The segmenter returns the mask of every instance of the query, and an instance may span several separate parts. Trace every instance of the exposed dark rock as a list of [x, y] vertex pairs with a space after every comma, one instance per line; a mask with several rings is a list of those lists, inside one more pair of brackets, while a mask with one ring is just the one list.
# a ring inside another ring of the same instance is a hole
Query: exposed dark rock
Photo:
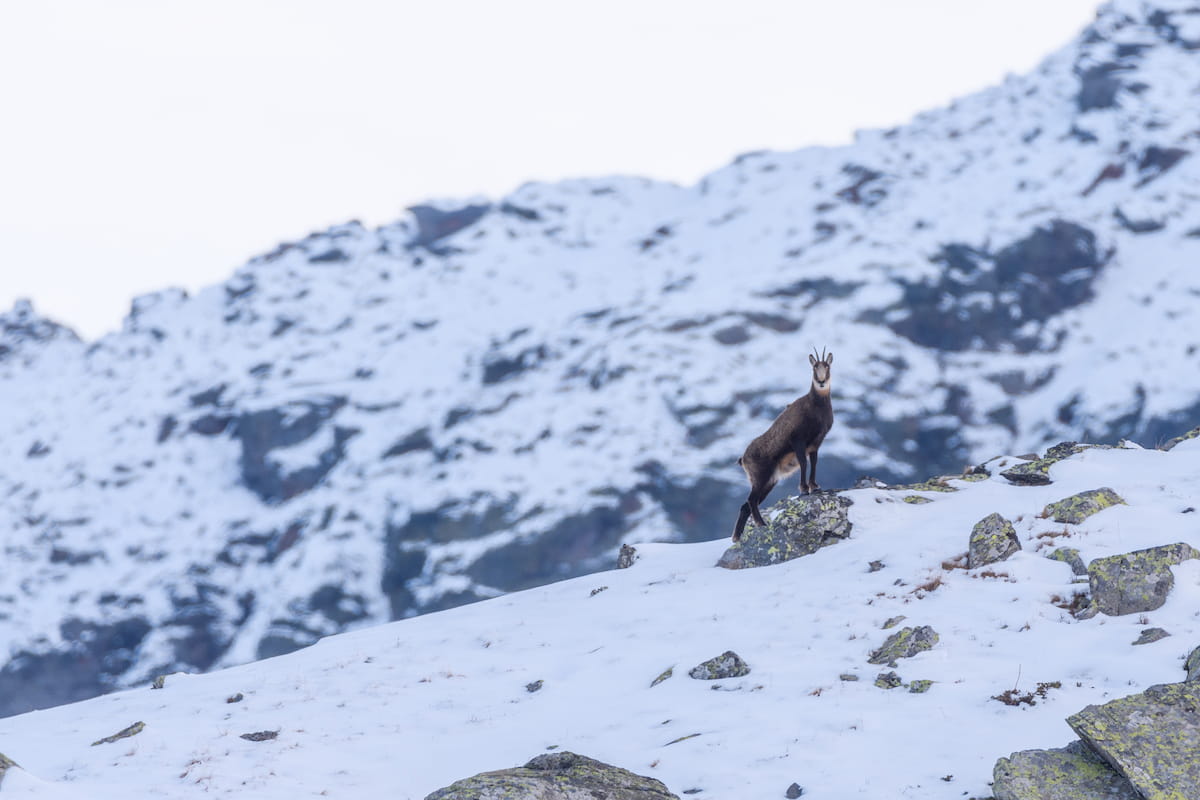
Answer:
[[265, 731], [251, 732], [241, 734], [239, 738], [249, 741], [256, 742], [269, 741], [277, 738], [279, 731], [263, 730]]
[[691, 678], [701, 680], [711, 680], [741, 677], [750, 673], [750, 667], [733, 651], [726, 651], [720, 655], [708, 660], [692, 668], [688, 673]]
[[168, 439], [177, 426], [178, 421], [174, 415], [167, 415], [161, 420], [158, 432], [156, 436], [156, 443], [161, 444]]
[[526, 347], [511, 355], [498, 351], [489, 351], [483, 358], [482, 384], [491, 385], [509, 380], [539, 366], [550, 357], [550, 350], [543, 344]]
[[504, 798], [527, 800], [583, 800], [587, 798], [604, 798], [608, 800], [679, 800], [678, 796], [672, 793], [658, 780], [637, 775], [626, 770], [587, 757], [565, 751], [538, 755], [522, 767], [482, 773], [437, 790], [426, 796], [425, 800], [490, 800]]
[[785, 792], [785, 797], [789, 800], [794, 800], [802, 796], [804, 792], [803, 788], [796, 783], [791, 783]]
[[617, 563], [617, 569], [623, 569], [631, 567], [638, 557], [636, 548], [628, 544], [622, 544], [619, 551]]
[[1142, 693], [1118, 699], [1099, 706], [1089, 706], [1068, 718], [1068, 722], [1082, 740], [1118, 771], [1146, 798], [1200, 798], [1200, 760], [1195, 755], [1200, 752], [1200, 683], [1185, 682], [1153, 686]]
[[133, 663], [137, 648], [150, 630], [150, 624], [141, 616], [104, 624], [70, 618], [59, 627], [64, 644], [61, 648], [38, 653], [23, 651], [15, 652], [0, 672], [0, 717], [90, 698], [116, 688], [118, 679]]
[[619, 504], [615, 506], [598, 506], [576, 515], [563, 519], [531, 538], [517, 540], [482, 554], [467, 568], [467, 574], [482, 585], [513, 591], [583, 574], [601, 566], [601, 559], [617, 547], [630, 525]]
[[1132, 219], [1125, 215], [1121, 208], [1115, 208], [1113, 214], [1114, 217], [1121, 226], [1132, 233], [1138, 234], [1151, 233], [1160, 230], [1165, 227], [1165, 221], [1153, 219]]
[[431, 438], [429, 428], [425, 427], [407, 434], [384, 452], [382, 458], [386, 459], [403, 455], [414, 451], [433, 450], [433, 442]]
[[899, 334], [920, 345], [948, 351], [1014, 349], [1020, 353], [1048, 349], [1039, 332], [1025, 333], [1028, 322], [1041, 323], [1092, 298], [1092, 282], [1110, 256], [1098, 249], [1095, 234], [1080, 225], [1058, 219], [996, 253], [963, 244], [948, 244], [932, 259], [944, 268], [938, 280], [913, 283], [902, 281], [904, 298], [885, 314], [867, 313], [863, 321], [882, 321]]
[[543, 679], [539, 679], [525, 685], [526, 691], [530, 693], [534, 693], [538, 691], [543, 687], [544, 683]]
[[1186, 681], [1191, 682], [1200, 681], [1200, 646], [1192, 650], [1185, 661], [1184, 669], [1187, 673]]
[[312, 436], [346, 404], [345, 397], [332, 397], [323, 399], [298, 402], [291, 406], [244, 413], [237, 417], [234, 435], [242, 445], [241, 468], [243, 483], [269, 505], [287, 500], [316, 486], [343, 457], [345, 444], [357, 433], [357, 429], [338, 427], [334, 429], [333, 443], [317, 456], [316, 463], [287, 472], [271, 459], [271, 450], [294, 447]]
[[1117, 105], [1117, 96], [1123, 85], [1118, 75], [1128, 68], [1116, 63], [1102, 63], [1075, 72], [1080, 82], [1080, 88], [1076, 96], [1076, 105], [1080, 112], [1112, 108]]
[[1173, 147], [1164, 148], [1152, 145], [1145, 150], [1137, 166], [1141, 178], [1137, 184], [1139, 188], [1147, 184], [1176, 166], [1182, 159], [1189, 155], [1190, 151], [1181, 148]]
[[1020, 751], [998, 760], [994, 768], [992, 788], [995, 800], [1143, 800], [1129, 782], [1080, 741], [1075, 741], [1066, 747], [1057, 749]]
[[998, 513], [993, 513], [976, 523], [970, 536], [967, 567], [974, 568], [1002, 561], [1022, 549], [1013, 524]]
[[478, 204], [447, 211], [424, 205], [411, 206], [409, 210], [417, 227], [417, 231], [409, 243], [409, 247], [424, 247], [436, 252], [434, 245], [441, 240], [473, 224], [483, 217], [492, 207], [488, 204]]
[[894, 666], [897, 659], [911, 657], [930, 649], [938, 643], [939, 637], [932, 627], [928, 626], [906, 627], [888, 637], [882, 646], [870, 654], [867, 662], [872, 664]]
[[751, 338], [744, 325], [733, 325], [718, 330], [713, 333], [713, 338], [722, 345], [736, 345], [743, 344]]
[[1143, 645], [1159, 641], [1172, 635], [1164, 629], [1156, 627], [1152, 627], [1143, 630], [1135, 641], [1132, 642], [1133, 645]]
[[1099, 489], [1082, 492], [1047, 505], [1042, 512], [1043, 517], [1049, 517], [1059, 523], [1078, 524], [1099, 511], [1116, 504], [1125, 504], [1124, 500], [1111, 488], [1103, 487]]
[[350, 257], [345, 251], [337, 247], [332, 247], [315, 255], [309, 256], [308, 261], [311, 263], [339, 263], [349, 261]]
[[206, 436], [214, 436], [219, 435], [224, 432], [233, 420], [232, 416], [217, 414], [209, 414], [194, 419], [188, 426], [189, 431]]
[[765, 529], [755, 526], [746, 530], [741, 541], [727, 549], [716, 565], [734, 570], [776, 564], [816, 552], [820, 548], [847, 538], [853, 526], [848, 517], [848, 510], [853, 502], [849, 498], [833, 493], [816, 493], [811, 495], [789, 497], [777, 504], [763, 516], [771, 516]]
[[190, 395], [189, 400], [190, 407], [216, 406], [220, 405], [220, 400], [221, 396], [227, 388], [227, 384], [223, 383], [206, 390]]
[[1093, 560], [1088, 567], [1090, 590], [1095, 608], [1101, 613], [1112, 616], [1151, 611], [1162, 606], [1175, 582], [1170, 567], [1189, 559], [1200, 558], [1200, 553], [1185, 543], [1176, 543]]

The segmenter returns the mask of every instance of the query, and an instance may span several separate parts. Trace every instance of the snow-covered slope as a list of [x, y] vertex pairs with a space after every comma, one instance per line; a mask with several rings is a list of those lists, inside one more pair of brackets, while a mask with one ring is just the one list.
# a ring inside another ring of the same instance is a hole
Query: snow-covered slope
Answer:
[[[0, 721], [0, 751], [23, 767], [3, 778], [4, 797], [202, 797], [228, 793], [266, 799], [308, 796], [412, 800], [475, 772], [515, 766], [552, 747], [581, 753], [660, 779], [677, 795], [719, 798], [778, 797], [795, 781], [813, 798], [986, 798], [994, 760], [1018, 749], [1061, 746], [1074, 737], [1063, 718], [1085, 706], [1184, 678], [1183, 657], [1200, 642], [1200, 560], [1174, 567], [1175, 585], [1164, 606], [1147, 614], [1077, 620], [1061, 607], [1088, 585], [1075, 582], [1068, 564], [1045, 557], [1059, 545], [1078, 548], [1084, 560], [1180, 541], [1200, 548], [1200, 438], [1166, 452], [1136, 449], [1088, 450], [1050, 468], [1051, 486], [1013, 486], [997, 474], [983, 482], [951, 481], [957, 492], [922, 492], [932, 503], [908, 504], [900, 491], [850, 490], [851, 538], [784, 565], [732, 572], [714, 566], [726, 542], [641, 545], [635, 565], [323, 640], [297, 653], [204, 675], [169, 675], [161, 691], [146, 687]], [[933, 680], [926, 694], [878, 688], [868, 656], [891, 632], [883, 623], [901, 614], [907, 626], [931, 625], [941, 637], [933, 649], [898, 662], [903, 681]], [[973, 524], [993, 511], [1012, 519], [1024, 549], [1000, 564], [969, 570], [945, 565], [964, 553]], [[1040, 517], [1044, 504], [1106, 485], [1127, 500], [1073, 526]], [[711, 682], [690, 679], [687, 669], [730, 648], [751, 666], [745, 677]], [[1032, 705], [1007, 705], [992, 698], [1010, 689], [1031, 693], [1040, 683], [1058, 684]], [[1146, 625], [1165, 628], [1172, 636], [1148, 645], [1132, 645]], [[142, 732], [114, 743], [90, 745], [139, 721]], [[261, 731], [277, 732], [275, 740], [254, 742], [240, 736]], [[653, 687], [650, 683], [670, 666], [673, 676]], [[989, 463], [994, 473], [1012, 458]]]
[[136, 300], [123, 330], [89, 345], [21, 305], [0, 317], [0, 526], [7, 566], [0, 574], [0, 633], [10, 652], [0, 675], [0, 714], [86, 696], [176, 669], [196, 671], [290, 651], [330, 633], [443, 608], [599, 568], [622, 540], [704, 540], [727, 534], [746, 488], [735, 457], [808, 382], [807, 351], [824, 345], [835, 352], [835, 426], [822, 450], [822, 485], [847, 486], [860, 474], [915, 479], [1004, 451], [1021, 452], [1062, 439], [1154, 442], [1192, 426], [1200, 407], [1200, 172], [1196, 88], [1200, 83], [1200, 17], [1188, 2], [1120, 0], [1039, 69], [889, 131], [865, 132], [852, 147], [748, 155], [689, 189], [626, 178], [529, 185], [498, 202], [431, 203], [376, 231], [351, 223], [281, 247], [192, 298], [171, 290]]

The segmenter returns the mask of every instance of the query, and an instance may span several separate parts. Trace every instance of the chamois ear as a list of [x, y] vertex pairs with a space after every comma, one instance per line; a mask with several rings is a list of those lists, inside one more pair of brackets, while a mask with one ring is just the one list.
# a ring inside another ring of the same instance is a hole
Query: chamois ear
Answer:
[[816, 366], [817, 362], [816, 358], [812, 355], [809, 355], [809, 357], [810, 365], [814, 367]]
[[832, 364], [833, 355], [831, 351], [827, 356], [826, 358], [826, 362], [827, 366]]

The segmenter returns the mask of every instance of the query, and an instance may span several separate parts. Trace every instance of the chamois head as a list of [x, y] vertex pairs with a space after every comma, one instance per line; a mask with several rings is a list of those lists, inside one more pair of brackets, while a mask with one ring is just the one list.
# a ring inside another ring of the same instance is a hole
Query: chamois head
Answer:
[[831, 376], [830, 369], [832, 362], [832, 353], [826, 354], [823, 349], [822, 354], [817, 357], [815, 349], [813, 354], [808, 357], [813, 369], [813, 390], [821, 394], [828, 394], [831, 387]]

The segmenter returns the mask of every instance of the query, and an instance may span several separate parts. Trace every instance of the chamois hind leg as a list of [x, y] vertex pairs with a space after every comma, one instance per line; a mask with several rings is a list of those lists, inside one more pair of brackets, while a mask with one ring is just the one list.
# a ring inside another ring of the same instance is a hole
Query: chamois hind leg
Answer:
[[732, 541], [736, 543], [740, 541], [744, 528], [751, 514], [751, 507], [748, 501], [742, 504], [732, 537]]
[[811, 471], [809, 487], [809, 491], [813, 492], [817, 492], [819, 489], [816, 479], [818, 456], [818, 452], [816, 448], [813, 448], [809, 454], [811, 461]]
[[759, 509], [759, 505], [769, 494], [777, 483], [773, 480], [758, 487], [752, 487], [748, 500], [749, 505], [756, 525], [763, 527], [767, 524], [763, 518]]
[[807, 476], [807, 459], [803, 450], [797, 450], [796, 455], [800, 471], [800, 481], [799, 486], [801, 494], [806, 494], [810, 491]]

